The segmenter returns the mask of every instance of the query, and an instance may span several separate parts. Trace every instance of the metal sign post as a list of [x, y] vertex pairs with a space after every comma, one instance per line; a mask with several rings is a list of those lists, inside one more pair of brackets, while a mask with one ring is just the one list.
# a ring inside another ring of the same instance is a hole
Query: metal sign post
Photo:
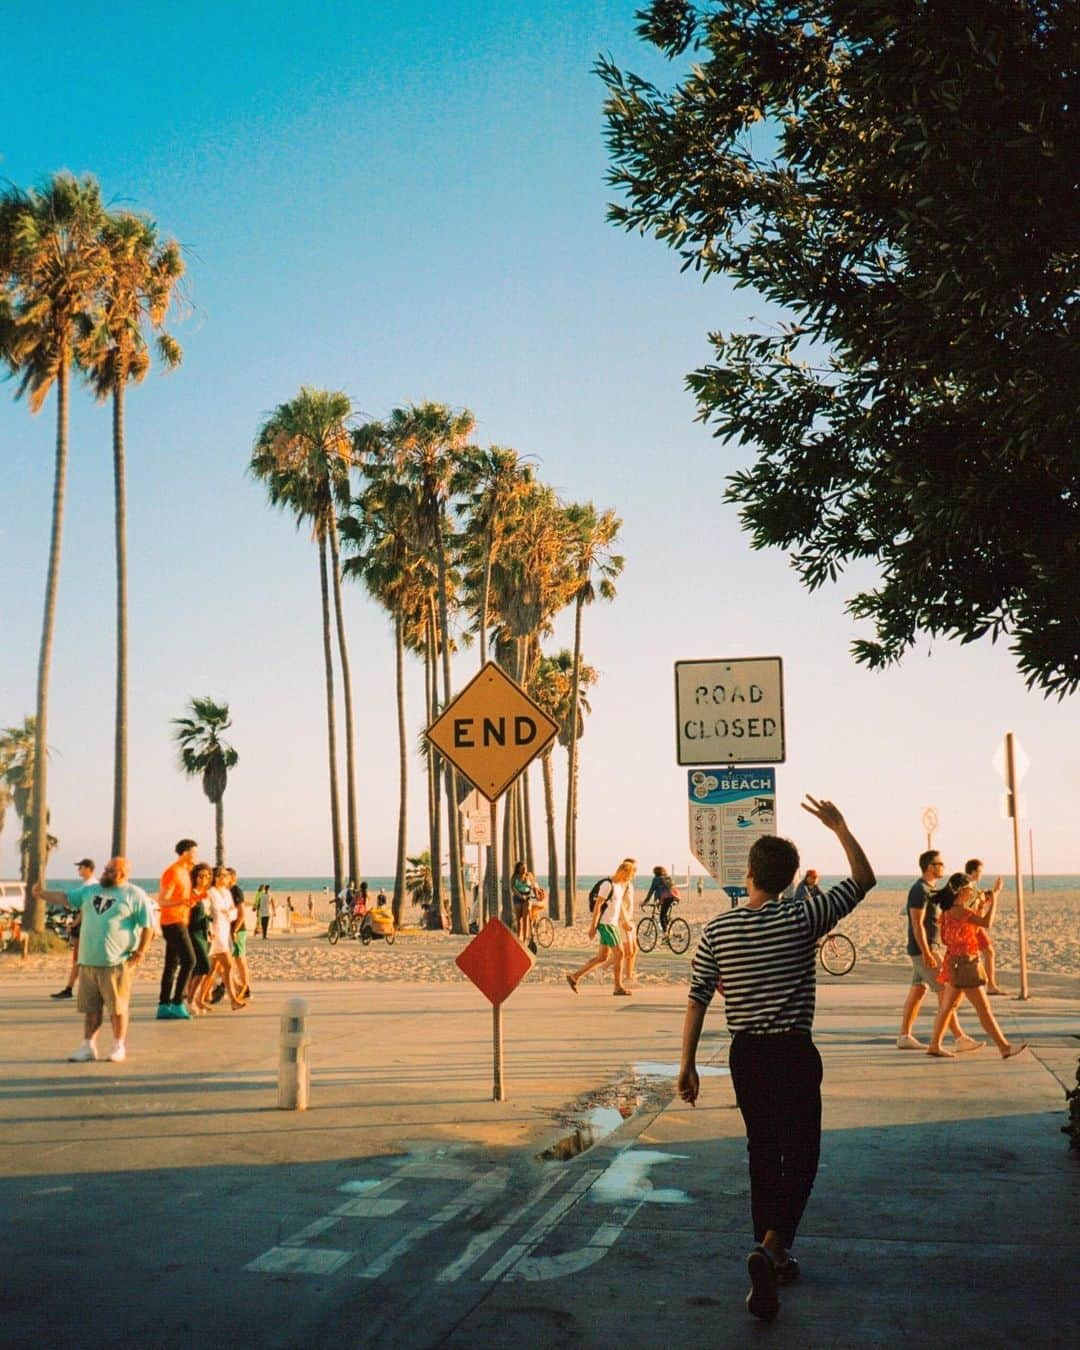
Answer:
[[1027, 971], [1027, 951], [1022, 868], [1019, 828], [1019, 807], [1017, 791], [1017, 757], [1015, 739], [1012, 732], [1007, 732], [1005, 738], [1006, 784], [1008, 795], [1008, 808], [1012, 823], [1015, 880], [1016, 884], [1018, 936], [1020, 957], [1020, 1001], [1030, 998]]
[[923, 827], [926, 833], [928, 850], [933, 849], [933, 835], [937, 830], [939, 826], [939, 819], [936, 807], [930, 806], [924, 812], [921, 819]]

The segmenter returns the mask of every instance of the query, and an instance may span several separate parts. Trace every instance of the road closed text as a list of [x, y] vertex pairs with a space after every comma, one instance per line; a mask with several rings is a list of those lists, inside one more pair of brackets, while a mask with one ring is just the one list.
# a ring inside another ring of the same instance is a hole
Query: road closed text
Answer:
[[777, 733], [777, 720], [771, 717], [737, 717], [728, 718], [688, 719], [682, 724], [682, 734], [687, 741], [734, 740], [761, 740], [774, 738]]

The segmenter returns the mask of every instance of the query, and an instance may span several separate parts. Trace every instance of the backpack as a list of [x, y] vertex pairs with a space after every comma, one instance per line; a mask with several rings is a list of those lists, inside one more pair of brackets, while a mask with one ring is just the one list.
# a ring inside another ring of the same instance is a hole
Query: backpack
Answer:
[[606, 884], [613, 889], [613, 883], [611, 877], [602, 877], [591, 888], [588, 895], [590, 913], [594, 912], [598, 904], [606, 903], [612, 893], [611, 888], [606, 895], [600, 896], [601, 888]]

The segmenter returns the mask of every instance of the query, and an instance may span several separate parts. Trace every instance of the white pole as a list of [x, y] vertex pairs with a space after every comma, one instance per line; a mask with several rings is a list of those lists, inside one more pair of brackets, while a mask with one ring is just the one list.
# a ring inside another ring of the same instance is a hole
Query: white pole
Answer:
[[1020, 963], [1020, 1001], [1030, 998], [1027, 974], [1027, 955], [1022, 866], [1019, 831], [1019, 813], [1015, 765], [1014, 738], [1012, 732], [1006, 732], [1006, 745], [1007, 788], [1009, 796], [1009, 810], [1011, 815], [1014, 850], [1014, 864], [1017, 899], [1017, 914]]
[[296, 998], [286, 1001], [280, 1019], [279, 1058], [279, 1094], [278, 1105], [280, 1109], [306, 1110], [309, 1103], [309, 1067], [307, 1061], [307, 1048], [310, 1038], [308, 1030], [308, 1004], [305, 999]]

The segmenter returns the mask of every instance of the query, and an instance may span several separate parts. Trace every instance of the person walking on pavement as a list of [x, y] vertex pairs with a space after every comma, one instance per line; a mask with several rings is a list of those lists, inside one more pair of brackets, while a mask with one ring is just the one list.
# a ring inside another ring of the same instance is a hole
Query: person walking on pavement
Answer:
[[[914, 1036], [914, 1024], [927, 990], [933, 988], [937, 989], [939, 1010], [944, 997], [945, 986], [938, 984], [937, 975], [941, 962], [938, 928], [938, 908], [936, 884], [941, 880], [946, 867], [937, 850], [927, 850], [919, 856], [920, 877], [910, 888], [906, 905], [907, 923], [907, 951], [913, 967], [912, 979], [902, 1012], [902, 1022], [896, 1045], [901, 1050], [926, 1050], [926, 1046]], [[974, 1051], [983, 1043], [961, 1031], [954, 1007], [947, 1020], [947, 1027], [958, 1051]]]
[[136, 968], [153, 937], [153, 918], [151, 902], [145, 892], [130, 883], [128, 862], [119, 856], [106, 863], [99, 883], [88, 883], [68, 897], [67, 903], [82, 915], [79, 957], [80, 972], [77, 1006], [84, 1015], [84, 1041], [68, 1058], [74, 1062], [87, 1062], [99, 1059], [96, 1040], [106, 1010], [110, 1016], [114, 1043], [107, 1060], [116, 1063], [125, 1061], [131, 985]]
[[580, 980], [593, 969], [607, 964], [610, 959], [613, 963], [614, 995], [627, 996], [632, 993], [625, 985], [622, 977], [624, 956], [623, 943], [623, 932], [620, 926], [621, 903], [627, 884], [632, 882], [636, 866], [635, 860], [627, 858], [623, 860], [610, 878], [601, 882], [590, 918], [590, 940], [599, 937], [599, 946], [597, 954], [576, 971], [566, 974], [566, 981], [576, 994]]
[[802, 880], [795, 889], [793, 898], [799, 902], [803, 902], [810, 898], [820, 898], [823, 893], [819, 885], [820, 876], [816, 869], [807, 869]]
[[984, 961], [987, 980], [986, 993], [990, 995], [1005, 995], [1008, 991], [999, 986], [996, 979], [996, 952], [990, 933], [997, 896], [1001, 888], [1000, 880], [994, 891], [980, 890], [978, 884], [982, 877], [984, 865], [981, 859], [973, 858], [965, 863], [965, 874], [974, 890], [976, 911], [989, 917], [990, 922], [978, 928], [977, 939], [981, 955]]
[[754, 1246], [746, 1260], [752, 1286], [745, 1303], [752, 1316], [771, 1321], [779, 1310], [777, 1287], [798, 1278], [798, 1265], [790, 1251], [816, 1176], [820, 1149], [822, 1061], [811, 1037], [816, 995], [815, 964], [817, 942], [857, 906], [876, 881], [873, 869], [835, 804], [808, 796], [801, 806], [836, 834], [848, 860], [851, 876], [822, 896], [800, 903], [780, 898], [796, 874], [800, 858], [793, 843], [775, 836], [761, 836], [750, 849], [746, 882], [749, 897], [736, 908], [718, 914], [704, 926], [693, 961], [689, 998], [685, 1016], [677, 1091], [683, 1100], [694, 1106], [701, 1092], [696, 1056], [706, 1010], [718, 989], [722, 994], [730, 1040], [729, 1064], [734, 1091], [747, 1133]]
[[[81, 922], [81, 913], [77, 913], [69, 931], [69, 941], [71, 948], [71, 961], [66, 984], [61, 990], [51, 995], [52, 999], [69, 999], [73, 997], [79, 969], [78, 952]], [[75, 865], [80, 879], [80, 887], [95, 882], [95, 865], [92, 859], [84, 858]]]
[[161, 933], [166, 946], [157, 1014], [159, 1020], [191, 1020], [184, 1000], [189, 977], [195, 965], [195, 955], [188, 929], [191, 900], [191, 870], [195, 863], [197, 846], [195, 841], [184, 837], [175, 845], [176, 861], [167, 868], [161, 878], [159, 897]]

